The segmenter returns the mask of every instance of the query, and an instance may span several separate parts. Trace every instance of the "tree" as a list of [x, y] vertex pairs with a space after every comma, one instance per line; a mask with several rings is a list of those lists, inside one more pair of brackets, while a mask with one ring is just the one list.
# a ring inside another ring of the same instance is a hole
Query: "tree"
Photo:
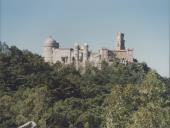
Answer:
[[149, 71], [145, 78], [139, 86], [130, 85], [118, 86], [113, 87], [112, 91], [110, 95], [105, 102], [106, 106], [104, 110], [104, 116], [106, 119], [104, 123], [105, 128], [157, 128], [168, 128], [170, 125], [170, 109], [169, 105], [170, 101], [170, 98], [164, 96], [165, 93], [167, 88], [166, 88], [164, 83], [159, 79], [159, 77], [156, 72], [152, 71]]
[[39, 88], [35, 88], [31, 89], [27, 88], [25, 91], [21, 90], [18, 91], [15, 96], [16, 98], [15, 105], [11, 106], [11, 109], [15, 115], [15, 117], [16, 125], [19, 126], [29, 121], [35, 121], [38, 125], [39, 127], [44, 128], [46, 127], [46, 120], [48, 117], [50, 113], [47, 113], [48, 103], [48, 92], [47, 87], [41, 87]]
[[15, 103], [15, 101], [13, 97], [9, 95], [6, 94], [1, 97], [0, 98], [0, 126], [1, 128], [10, 127], [16, 127], [15, 121], [14, 119], [15, 115], [13, 115], [13, 112], [11, 110], [11, 105], [12, 107]]
[[130, 118], [132, 113], [138, 108], [139, 104], [139, 99], [138, 94], [139, 96], [138, 90], [133, 85], [129, 85], [125, 86], [117, 85], [118, 86], [114, 86], [112, 90], [111, 95], [107, 98], [105, 102], [106, 106], [104, 110], [104, 116], [106, 119], [104, 123], [104, 127], [107, 128], [125, 128], [128, 122], [129, 122], [129, 118]]
[[147, 106], [143, 107], [140, 107], [139, 110], [134, 113], [131, 120], [127, 126], [127, 128], [169, 128], [170, 124], [170, 108], [161, 108], [163, 107], [159, 104], [157, 104], [150, 102], [152, 103], [148, 103]]
[[146, 76], [146, 77], [139, 87], [140, 96], [141, 102], [141, 104], [137, 111], [133, 114], [131, 121], [128, 126], [130, 128], [147, 128], [145, 127], [154, 128], [168, 128], [170, 125], [170, 108], [167, 103], [168, 102], [170, 102], [170, 99], [165, 99], [165, 97], [163, 97], [163, 95], [166, 91], [166, 89], [165, 85], [158, 77], [157, 73], [153, 71], [150, 71]]

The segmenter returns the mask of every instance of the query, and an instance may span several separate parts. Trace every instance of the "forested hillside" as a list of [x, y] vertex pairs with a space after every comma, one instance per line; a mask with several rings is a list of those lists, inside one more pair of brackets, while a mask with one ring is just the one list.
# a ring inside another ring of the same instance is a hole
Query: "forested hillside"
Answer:
[[34, 121], [38, 126], [38, 128], [170, 128], [170, 79], [161, 76], [150, 68], [148, 67], [146, 63], [141, 63], [137, 62], [125, 65], [121, 64], [116, 58], [112, 65], [109, 65], [105, 62], [103, 62], [100, 70], [95, 67], [88, 65], [85, 72], [77, 71], [73, 65], [63, 65], [59, 63], [52, 65], [44, 62], [42, 57], [36, 54], [34, 54], [26, 50], [21, 50], [14, 46], [9, 47], [0, 41], [0, 128], [15, 128], [29, 121]]

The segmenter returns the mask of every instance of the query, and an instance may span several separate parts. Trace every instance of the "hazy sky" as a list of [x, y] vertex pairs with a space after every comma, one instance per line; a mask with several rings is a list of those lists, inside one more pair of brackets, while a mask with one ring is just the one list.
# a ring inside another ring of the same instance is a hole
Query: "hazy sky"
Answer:
[[162, 76], [169, 76], [169, 4], [168, 0], [0, 0], [0, 40], [7, 42], [8, 45], [15, 45], [22, 49], [27, 49], [35, 53], [42, 54], [42, 46], [45, 39], [49, 36], [51, 36], [55, 39], [60, 42], [61, 47], [73, 47], [74, 43], [77, 42], [88, 43], [91, 49], [97, 50], [99, 48], [104, 47], [113, 49], [114, 45], [114, 34], [119, 31], [125, 33], [126, 47], [134, 48], [134, 56], [141, 62], [146, 62], [151, 67], [159, 72]]

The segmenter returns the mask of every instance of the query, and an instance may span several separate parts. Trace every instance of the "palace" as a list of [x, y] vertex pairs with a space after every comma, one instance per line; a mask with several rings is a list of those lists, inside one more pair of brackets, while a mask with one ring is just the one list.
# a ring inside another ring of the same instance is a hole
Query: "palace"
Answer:
[[81, 45], [77, 44], [74, 45], [74, 48], [63, 48], [59, 47], [59, 42], [57, 42], [53, 39], [51, 37], [47, 39], [44, 43], [43, 48], [43, 53], [44, 61], [53, 64], [57, 62], [58, 61], [64, 64], [75, 64], [78, 69], [80, 65], [81, 66], [85, 66], [87, 63], [91, 63], [92, 65], [97, 67], [100, 66], [101, 62], [104, 61], [108, 62], [109, 64], [113, 63], [114, 59], [114, 57], [118, 58], [122, 63], [129, 63], [133, 62], [133, 49], [126, 49], [125, 45], [124, 34], [120, 32], [117, 32], [115, 36], [115, 40], [116, 46], [112, 50], [104, 48], [99, 49], [98, 52], [95, 52], [89, 51], [89, 47], [88, 44]]

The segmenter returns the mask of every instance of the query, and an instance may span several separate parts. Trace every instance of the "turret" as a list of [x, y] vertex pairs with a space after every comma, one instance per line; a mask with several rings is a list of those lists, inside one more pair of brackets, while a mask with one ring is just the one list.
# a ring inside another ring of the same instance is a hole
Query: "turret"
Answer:
[[83, 62], [85, 63], [88, 59], [88, 45], [86, 44], [84, 44], [83, 53]]
[[133, 62], [133, 53], [134, 49], [129, 49], [128, 47], [127, 52], [128, 55], [127, 56], [129, 57], [127, 58], [129, 62]]
[[124, 34], [120, 32], [117, 32], [116, 35], [115, 39], [116, 37], [115, 43], [116, 41], [116, 45], [115, 50], [125, 50], [125, 45]]
[[54, 48], [59, 48], [59, 43], [58, 43], [53, 39], [51, 38], [53, 37], [50, 37], [47, 39], [46, 40], [44, 43], [43, 49], [43, 53], [44, 61], [46, 62], [53, 63], [53, 52]]
[[74, 52], [75, 60], [76, 64], [75, 62], [76, 66], [77, 71], [79, 68], [79, 46], [80, 45], [76, 44], [74, 46]]

